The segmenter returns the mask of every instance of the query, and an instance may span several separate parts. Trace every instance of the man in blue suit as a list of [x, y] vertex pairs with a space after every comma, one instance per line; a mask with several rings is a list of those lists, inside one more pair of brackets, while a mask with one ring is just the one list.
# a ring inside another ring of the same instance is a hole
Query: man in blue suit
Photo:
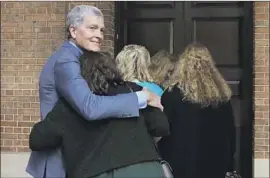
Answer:
[[[64, 97], [70, 104], [79, 113], [87, 120], [109, 119], [109, 117], [114, 117], [123, 118], [130, 117], [131, 120], [133, 116], [139, 116], [139, 109], [145, 108], [147, 104], [158, 108], [163, 109], [159, 97], [145, 89], [139, 92], [114, 96], [95, 96], [90, 90], [86, 82], [82, 77], [78, 58], [82, 55], [83, 51], [86, 50], [99, 51], [104, 35], [104, 20], [102, 12], [97, 7], [82, 5], [73, 8], [67, 16], [67, 29], [69, 34], [68, 39], [47, 61], [40, 75], [40, 81], [39, 86], [41, 118], [43, 120], [52, 109], [60, 97]], [[65, 178], [65, 172], [60, 149], [43, 152], [32, 152], [27, 167], [26, 171], [34, 177], [37, 178]]]

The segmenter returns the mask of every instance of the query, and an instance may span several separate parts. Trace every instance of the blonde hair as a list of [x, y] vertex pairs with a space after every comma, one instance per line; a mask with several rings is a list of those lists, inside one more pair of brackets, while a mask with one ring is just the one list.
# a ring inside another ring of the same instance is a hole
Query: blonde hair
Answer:
[[153, 80], [149, 73], [148, 68], [151, 63], [150, 62], [150, 54], [148, 50], [143, 46], [132, 44], [133, 45], [128, 45], [123, 48], [116, 58], [117, 65], [119, 69], [122, 74], [125, 81], [132, 81], [136, 80], [143, 81], [152, 82]]
[[151, 76], [152, 76], [155, 83], [165, 88], [167, 87], [165, 83], [166, 80], [169, 79], [169, 78], [173, 71], [174, 67], [174, 56], [165, 50], [160, 50], [162, 51], [159, 51], [154, 55], [151, 57], [151, 64], [149, 67], [149, 71]]
[[176, 85], [182, 92], [185, 100], [194, 103], [198, 103], [204, 107], [211, 106], [215, 106], [222, 102], [230, 100], [232, 94], [230, 88], [216, 67], [209, 51], [206, 47], [200, 44], [192, 44], [188, 46], [180, 57], [177, 68], [172, 76], [170, 80], [170, 89]]

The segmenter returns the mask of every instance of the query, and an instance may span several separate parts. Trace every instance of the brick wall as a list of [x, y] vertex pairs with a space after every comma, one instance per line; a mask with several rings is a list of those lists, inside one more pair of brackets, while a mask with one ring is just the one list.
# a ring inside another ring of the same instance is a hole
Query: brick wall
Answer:
[[38, 91], [38, 80], [40, 71], [46, 60], [58, 46], [62, 43], [65, 38], [65, 18], [66, 14], [74, 5], [81, 4], [89, 4], [97, 6], [103, 11], [105, 18], [105, 24], [108, 29], [105, 33], [105, 40], [103, 44], [103, 49], [113, 52], [114, 16], [114, 2], [62, 2], [1, 2], [1, 152], [14, 152], [29, 151], [28, 146], [28, 138], [30, 130], [34, 123], [40, 120], [39, 100]]
[[[28, 151], [28, 135], [31, 127], [35, 122], [39, 120], [39, 114], [38, 79], [40, 70], [48, 56], [62, 43], [65, 38], [65, 15], [74, 5], [83, 4], [91, 4], [101, 8], [105, 16], [105, 24], [107, 28], [103, 49], [113, 52], [114, 42], [114, 2], [62, 2], [1, 2], [1, 152], [13, 152]], [[269, 158], [269, 2], [255, 2], [255, 11], [254, 15], [255, 19], [255, 49], [254, 54], [255, 84], [254, 88], [255, 95], [254, 99], [255, 105], [255, 158]]]
[[254, 71], [255, 77], [254, 81], [255, 85], [254, 93], [255, 111], [255, 141], [254, 139], [255, 147], [255, 158], [265, 158], [269, 159], [269, 111], [269, 65], [269, 30], [270, 32], [269, 25], [269, 15], [270, 17], [269, 10], [269, 2], [255, 2], [255, 9], [254, 17], [255, 21], [254, 23], [255, 27], [254, 32], [255, 30], [254, 53]]
[[38, 83], [38, 79], [39, 73], [47, 57], [50, 55], [57, 43], [63, 40], [64, 34], [64, 6], [57, 2], [1, 2], [1, 136], [1, 147], [2, 151], [28, 151], [28, 134], [32, 125], [39, 120], [40, 111], [39, 110]]

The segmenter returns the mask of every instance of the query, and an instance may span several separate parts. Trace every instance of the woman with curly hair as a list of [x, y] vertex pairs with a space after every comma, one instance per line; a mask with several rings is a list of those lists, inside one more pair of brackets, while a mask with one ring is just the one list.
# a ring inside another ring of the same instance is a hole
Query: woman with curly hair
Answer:
[[167, 87], [162, 97], [162, 103], [164, 107], [164, 111], [169, 120], [170, 126], [170, 135], [162, 138], [159, 142], [159, 147], [162, 157], [171, 164], [173, 171], [174, 177], [179, 178], [224, 178], [227, 171], [232, 171], [233, 167], [233, 155], [235, 151], [235, 131], [233, 111], [230, 102], [232, 93], [230, 88], [216, 67], [209, 51], [205, 46], [198, 44], [191, 44], [185, 50], [181, 56], [172, 76], [166, 83]]
[[[141, 111], [140, 117], [136, 117], [127, 119], [128, 115], [123, 119], [116, 118], [100, 120], [95, 120], [90, 122], [83, 119], [62, 97], [51, 112], [47, 115], [46, 119], [35, 124], [30, 134], [30, 148], [34, 151], [48, 150], [57, 146], [61, 147], [68, 178], [101, 178], [105, 177], [116, 178], [125, 178], [129, 177], [144, 178], [163, 178], [162, 166], [158, 163], [159, 159], [152, 137], [157, 137], [169, 135], [169, 126], [167, 118], [161, 110], [149, 106], [145, 109]], [[107, 54], [96, 52], [85, 52], [80, 58], [80, 62], [82, 70], [82, 75], [86, 80], [89, 87], [96, 95], [113, 95], [138, 91], [143, 88], [133, 83], [124, 81], [122, 75], [117, 68], [113, 59]]]

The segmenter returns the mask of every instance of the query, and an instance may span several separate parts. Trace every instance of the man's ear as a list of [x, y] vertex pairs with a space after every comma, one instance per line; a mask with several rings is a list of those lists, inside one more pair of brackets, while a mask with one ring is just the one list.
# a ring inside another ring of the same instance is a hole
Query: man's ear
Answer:
[[75, 27], [71, 26], [70, 25], [69, 30], [70, 34], [73, 39], [76, 39], [76, 31]]

